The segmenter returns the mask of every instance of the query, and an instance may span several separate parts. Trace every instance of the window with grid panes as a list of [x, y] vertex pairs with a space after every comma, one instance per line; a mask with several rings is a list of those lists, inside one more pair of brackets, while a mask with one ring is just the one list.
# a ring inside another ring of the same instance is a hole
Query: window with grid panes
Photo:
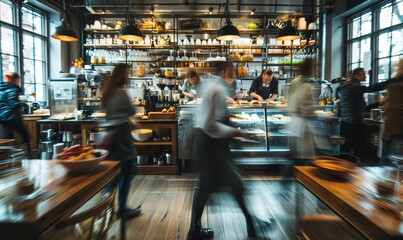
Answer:
[[[348, 21], [348, 48], [347, 70], [352, 70], [358, 67], [364, 67], [365, 61], [369, 61], [370, 69], [364, 70], [372, 70], [373, 74], [367, 78], [366, 84], [384, 81], [391, 78], [396, 73], [396, 64], [403, 55], [403, 0], [387, 0], [375, 5], [363, 13], [353, 16]], [[373, 75], [374, 79], [370, 79]]]
[[[2, 81], [4, 74], [11, 71], [23, 74], [23, 90], [29, 101], [33, 101], [46, 102], [47, 96], [46, 90], [47, 76], [47, 47], [48, 42], [47, 29], [46, 14], [38, 9], [28, 5], [23, 4], [21, 10], [13, 1], [5, 0], [0, 0], [0, 33], [1, 45], [0, 43], [1, 67], [0, 72]], [[20, 37], [20, 31], [22, 36]]]

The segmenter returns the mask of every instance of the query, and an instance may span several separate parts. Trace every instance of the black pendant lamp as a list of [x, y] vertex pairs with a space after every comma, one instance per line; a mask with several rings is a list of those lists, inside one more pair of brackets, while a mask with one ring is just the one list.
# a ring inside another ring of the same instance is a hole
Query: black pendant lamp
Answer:
[[276, 39], [279, 40], [283, 41], [288, 40], [295, 40], [300, 38], [300, 36], [299, 32], [292, 24], [291, 20], [287, 20], [286, 25], [286, 26], [279, 31], [277, 36]]
[[[121, 29], [118, 35], [118, 38], [122, 40], [129, 41], [142, 41], [144, 38], [140, 30], [137, 25], [134, 24], [134, 20], [129, 21], [128, 18], [128, 8], [126, 8], [126, 26]], [[129, 6], [131, 9], [131, 0]]]
[[133, 24], [133, 22], [129, 22], [125, 27], [121, 29], [118, 35], [119, 39], [127, 41], [142, 41], [144, 38], [140, 30], [137, 26], [138, 25]]
[[229, 41], [234, 40], [240, 38], [240, 34], [238, 29], [234, 26], [233, 25], [230, 19], [229, 14], [229, 0], [227, 0], [226, 5], [226, 21], [223, 27], [220, 28], [217, 34], [217, 39], [220, 40]]
[[79, 40], [78, 36], [74, 31], [68, 24], [65, 18], [65, 0], [63, 0], [63, 16], [64, 16], [61, 21], [61, 24], [55, 28], [55, 32], [50, 36], [53, 38], [61, 41], [68, 42], [76, 42]]

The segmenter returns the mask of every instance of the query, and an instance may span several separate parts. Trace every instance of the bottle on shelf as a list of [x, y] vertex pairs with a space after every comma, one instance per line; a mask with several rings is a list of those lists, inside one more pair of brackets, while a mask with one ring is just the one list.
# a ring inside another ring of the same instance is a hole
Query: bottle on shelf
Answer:
[[86, 44], [93, 44], [93, 42], [91, 34], [88, 34], [86, 40]]
[[101, 33], [99, 40], [99, 44], [106, 44], [106, 40], [104, 35], [102, 34]]
[[303, 33], [301, 34], [300, 43], [301, 46], [307, 45], [307, 40], [306, 35], [307, 34]]
[[313, 46], [311, 45], [315, 45], [315, 33], [312, 33], [309, 38], [308, 41], [308, 45]]
[[118, 44], [118, 38], [117, 34], [115, 34], [112, 41], [112, 44]]
[[92, 40], [93, 42], [93, 44], [99, 44], [100, 42], [99, 41], [99, 37], [98, 39], [97, 35], [94, 34], [94, 36]]
[[171, 39], [169, 35], [168, 34], [166, 41], [167, 39], [167, 44], [170, 45], [171, 45]]
[[113, 42], [112, 38], [110, 34], [107, 34], [106, 39], [105, 40], [106, 44], [112, 44]]

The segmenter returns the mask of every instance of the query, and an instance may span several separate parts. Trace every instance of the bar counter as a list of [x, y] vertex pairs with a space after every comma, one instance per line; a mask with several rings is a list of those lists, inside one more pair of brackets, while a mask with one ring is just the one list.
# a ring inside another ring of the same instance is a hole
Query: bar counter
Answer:
[[23, 170], [0, 179], [0, 189], [9, 189], [17, 181], [25, 176], [36, 176], [35, 181], [38, 185], [38, 189], [36, 192], [42, 191], [43, 193], [29, 199], [22, 200], [20, 196], [16, 196], [15, 199], [4, 198], [0, 199], [0, 230], [2, 239], [16, 239], [20, 240], [29, 239], [49, 239], [52, 234], [55, 230], [55, 224], [62, 219], [68, 217], [99, 191], [114, 178], [118, 175], [120, 169], [118, 161], [103, 161], [93, 169], [87, 172], [80, 174], [71, 174], [61, 165], [55, 161], [37, 160], [28, 160], [26, 163], [28, 167]]

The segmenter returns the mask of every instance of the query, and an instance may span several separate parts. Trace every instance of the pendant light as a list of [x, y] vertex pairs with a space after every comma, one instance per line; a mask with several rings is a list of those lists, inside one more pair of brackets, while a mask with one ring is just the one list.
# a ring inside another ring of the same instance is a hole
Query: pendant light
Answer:
[[234, 40], [240, 38], [240, 34], [238, 29], [234, 26], [233, 25], [230, 19], [229, 14], [229, 0], [227, 0], [226, 5], [226, 10], [225, 8], [226, 14], [226, 21], [223, 27], [220, 28], [217, 34], [217, 39], [220, 40], [229, 41]]
[[[142, 41], [144, 38], [140, 30], [137, 25], [134, 24], [134, 20], [133, 19], [129, 20], [128, 17], [128, 13], [126, 8], [126, 26], [121, 29], [118, 35], [119, 39], [127, 41]], [[131, 0], [129, 6], [131, 7]]]
[[52, 38], [57, 39], [61, 41], [68, 42], [77, 42], [79, 39], [77, 35], [74, 31], [68, 24], [65, 18], [65, 0], [63, 0], [63, 17], [61, 21], [61, 24], [55, 28], [55, 32], [51, 35]]
[[300, 38], [300, 36], [299, 32], [292, 24], [291, 20], [290, 19], [286, 21], [286, 26], [279, 31], [277, 36], [276, 39], [279, 40], [283, 41], [288, 40], [295, 40]]

